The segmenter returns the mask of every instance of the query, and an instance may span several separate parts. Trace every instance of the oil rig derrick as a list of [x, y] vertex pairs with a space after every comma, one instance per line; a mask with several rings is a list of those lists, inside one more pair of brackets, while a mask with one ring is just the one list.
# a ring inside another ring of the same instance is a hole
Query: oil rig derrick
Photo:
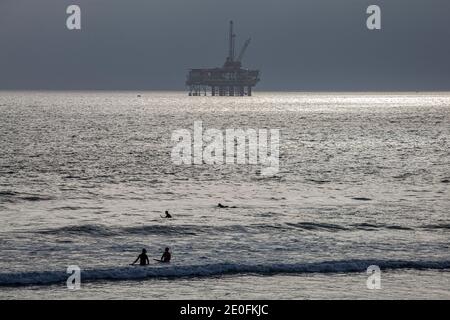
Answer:
[[187, 77], [186, 84], [189, 88], [189, 96], [197, 96], [206, 95], [210, 92], [212, 96], [252, 96], [252, 88], [259, 80], [259, 70], [255, 70], [243, 69], [241, 61], [249, 44], [251, 39], [247, 39], [237, 57], [235, 55], [235, 40], [236, 36], [233, 32], [233, 21], [230, 21], [229, 38], [229, 48], [227, 57], [223, 67], [217, 68], [212, 68], [190, 69], [189, 73]]

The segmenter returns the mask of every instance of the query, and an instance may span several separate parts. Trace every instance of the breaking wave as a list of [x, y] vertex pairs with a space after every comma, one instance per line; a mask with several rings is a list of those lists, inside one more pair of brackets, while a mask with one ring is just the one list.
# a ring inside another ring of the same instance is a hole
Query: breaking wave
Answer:
[[375, 224], [371, 223], [357, 223], [344, 226], [336, 224], [303, 221], [305, 222], [266, 224], [232, 225], [215, 226], [199, 225], [154, 224], [150, 225], [115, 227], [98, 224], [72, 225], [49, 229], [42, 229], [34, 232], [41, 234], [52, 235], [92, 236], [92, 237], [101, 236], [143, 235], [190, 235], [194, 236], [204, 234], [222, 232], [241, 233], [248, 232], [253, 233], [262, 232], [266, 232], [267, 230], [294, 229], [309, 231], [325, 231], [332, 232], [357, 230], [374, 231], [382, 229], [390, 229], [408, 231], [414, 230], [418, 228], [426, 230], [437, 229], [450, 229], [449, 224], [423, 225], [414, 227], [410, 226], [392, 225], [379, 223]]
[[[330, 261], [307, 263], [277, 264], [250, 264], [222, 263], [199, 265], [181, 265], [147, 266], [132, 266], [112, 268], [81, 270], [81, 282], [106, 281], [119, 281], [170, 278], [187, 278], [208, 277], [228, 275], [250, 274], [263, 275], [286, 274], [321, 273], [349, 273], [366, 272], [369, 265], [377, 265], [383, 270], [409, 269], [426, 270], [439, 270], [450, 269], [450, 260], [444, 261], [416, 261], [394, 260], [344, 260], [340, 261]], [[61, 283], [65, 283], [69, 275], [64, 271], [28, 271], [30, 272], [6, 273], [0, 273], [0, 286], [48, 285]]]
[[54, 198], [50, 196], [46, 195], [42, 195], [25, 193], [20, 193], [13, 191], [8, 190], [4, 191], [0, 191], [0, 202], [15, 203], [25, 201], [35, 202], [38, 201], [44, 201], [53, 200]]

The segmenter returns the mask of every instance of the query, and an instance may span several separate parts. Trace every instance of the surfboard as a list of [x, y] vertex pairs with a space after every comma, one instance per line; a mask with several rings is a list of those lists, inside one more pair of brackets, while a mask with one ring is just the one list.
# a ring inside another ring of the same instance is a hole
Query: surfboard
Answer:
[[167, 261], [162, 261], [159, 259], [152, 259], [154, 260], [161, 263], [170, 263]]

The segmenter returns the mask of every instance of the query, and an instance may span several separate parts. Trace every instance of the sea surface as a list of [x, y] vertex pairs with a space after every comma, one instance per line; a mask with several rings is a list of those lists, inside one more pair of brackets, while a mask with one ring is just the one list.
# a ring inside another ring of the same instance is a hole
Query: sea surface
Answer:
[[[185, 92], [0, 92], [0, 299], [123, 299], [432, 299], [450, 299], [450, 93], [290, 93], [256, 92], [253, 97], [188, 97]], [[280, 129], [280, 166], [277, 175], [263, 176], [259, 165], [235, 164], [217, 164], [175, 165], [171, 159], [173, 131], [180, 129], [193, 130], [194, 121], [202, 121], [204, 129]], [[148, 267], [128, 266], [145, 247], [151, 259], [159, 257], [166, 246], [171, 248], [174, 260], [168, 265], [152, 261]], [[81, 289], [72, 291], [66, 287], [68, 265], [78, 265], [81, 270]], [[376, 264], [381, 270], [381, 289], [368, 289], [366, 268]], [[174, 219], [160, 218], [168, 209]], [[230, 207], [219, 209], [218, 202]]]

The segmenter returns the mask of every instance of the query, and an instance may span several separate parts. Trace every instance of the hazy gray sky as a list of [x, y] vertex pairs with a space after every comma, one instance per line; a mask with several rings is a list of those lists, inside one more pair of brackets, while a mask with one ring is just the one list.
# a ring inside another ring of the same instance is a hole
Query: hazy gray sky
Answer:
[[[261, 81], [255, 90], [450, 90], [450, 0], [174, 0], [0, 0], [0, 89], [178, 89], [183, 90], [187, 70], [192, 67], [213, 67], [222, 65], [227, 54], [227, 38], [228, 22], [231, 18], [235, 22], [238, 50], [248, 35], [253, 38], [243, 62], [245, 67], [261, 69]], [[82, 31], [69, 31], [66, 27], [66, 7], [71, 4], [78, 4], [82, 10]], [[382, 31], [369, 31], [366, 27], [366, 8], [373, 3], [382, 8]]]

